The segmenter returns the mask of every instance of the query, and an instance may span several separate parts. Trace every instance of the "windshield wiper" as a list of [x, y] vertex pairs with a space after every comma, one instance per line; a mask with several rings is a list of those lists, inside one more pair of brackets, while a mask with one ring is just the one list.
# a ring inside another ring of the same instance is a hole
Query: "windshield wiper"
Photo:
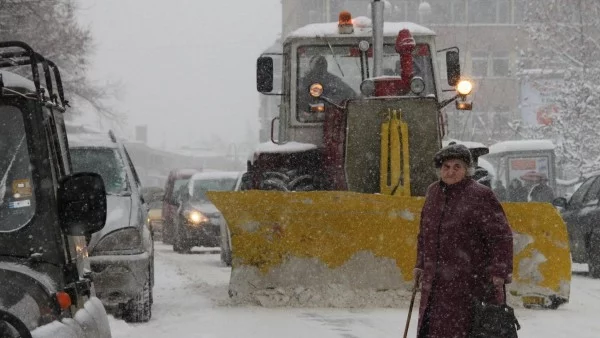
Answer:
[[338, 60], [337, 56], [334, 51], [331, 44], [330, 43], [325, 37], [322, 37], [328, 45], [334, 59], [343, 78], [344, 77], [345, 77], [344, 73], [342, 69]]

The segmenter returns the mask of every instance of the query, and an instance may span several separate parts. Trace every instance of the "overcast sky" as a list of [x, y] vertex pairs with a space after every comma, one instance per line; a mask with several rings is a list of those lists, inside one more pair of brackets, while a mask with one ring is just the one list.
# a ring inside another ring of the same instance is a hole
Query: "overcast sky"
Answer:
[[258, 94], [255, 89], [255, 62], [260, 53], [274, 42], [281, 30], [281, 7], [280, 0], [103, 0], [79, 0], [81, 5], [80, 16], [82, 22], [90, 27], [96, 46], [91, 73], [92, 78], [99, 81], [121, 81], [125, 90], [116, 107], [128, 116], [128, 131], [132, 132], [136, 124], [148, 124], [149, 144], [156, 146], [166, 145], [170, 148], [202, 141], [214, 134], [219, 136], [226, 142], [244, 142], [248, 128], [258, 129]]

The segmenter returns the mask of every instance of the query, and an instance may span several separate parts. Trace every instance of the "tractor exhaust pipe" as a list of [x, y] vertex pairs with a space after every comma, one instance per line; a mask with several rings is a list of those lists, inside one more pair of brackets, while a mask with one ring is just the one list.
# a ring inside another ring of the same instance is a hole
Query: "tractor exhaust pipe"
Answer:
[[379, 0], [373, 0], [372, 5], [372, 14], [373, 36], [373, 61], [374, 59], [373, 77], [377, 77], [382, 76], [383, 50], [384, 9], [385, 5], [383, 1]]

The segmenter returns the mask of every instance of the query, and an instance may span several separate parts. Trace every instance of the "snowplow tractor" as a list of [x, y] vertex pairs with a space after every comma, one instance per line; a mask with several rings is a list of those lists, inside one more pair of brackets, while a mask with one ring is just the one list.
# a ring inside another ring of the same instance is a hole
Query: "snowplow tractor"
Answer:
[[[432, 160], [445, 134], [442, 109], [454, 101], [458, 109], [470, 109], [473, 105], [466, 99], [473, 85], [461, 80], [457, 49], [445, 50], [448, 84], [457, 91], [453, 97], [443, 99], [444, 89], [439, 74], [434, 32], [415, 23], [382, 23], [381, 1], [373, 1], [373, 21], [363, 17], [348, 20], [349, 13], [340, 16], [340, 22], [309, 25], [292, 32], [283, 42], [283, 80], [280, 113], [272, 125], [271, 141], [258, 146], [242, 180], [249, 190], [233, 192], [209, 192], [208, 196], [225, 217], [231, 240], [232, 268], [229, 291], [234, 301], [268, 306], [337, 307], [393, 307], [405, 305], [410, 300], [421, 212], [427, 187], [438, 179]], [[528, 305], [557, 306], [569, 299], [570, 261], [565, 226], [556, 210], [549, 204], [508, 204], [503, 205], [515, 234], [514, 282], [508, 286], [510, 293]], [[257, 87], [261, 92], [274, 90], [271, 54], [262, 56], [257, 63]], [[273, 136], [278, 121], [278, 140]]]

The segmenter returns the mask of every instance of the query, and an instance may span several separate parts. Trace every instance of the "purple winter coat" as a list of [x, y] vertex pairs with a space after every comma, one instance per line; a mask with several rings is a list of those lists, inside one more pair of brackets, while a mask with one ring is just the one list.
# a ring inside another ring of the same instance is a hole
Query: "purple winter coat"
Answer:
[[[432, 184], [428, 189], [421, 217], [416, 268], [423, 269], [421, 297], [418, 328], [419, 338], [463, 338], [467, 336], [470, 327], [472, 298], [495, 302], [491, 276], [499, 277], [510, 283], [512, 278], [513, 248], [512, 233], [503, 210], [492, 190], [467, 177], [462, 181], [452, 185], [446, 185], [440, 181]], [[428, 335], [421, 335], [426, 312], [428, 316]]]

